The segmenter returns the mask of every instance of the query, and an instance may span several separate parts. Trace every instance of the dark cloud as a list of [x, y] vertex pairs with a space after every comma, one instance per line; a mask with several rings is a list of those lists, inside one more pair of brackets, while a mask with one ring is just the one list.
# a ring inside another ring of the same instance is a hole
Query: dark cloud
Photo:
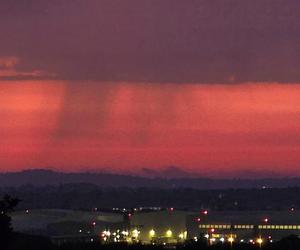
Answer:
[[206, 82], [261, 81], [300, 82], [300, 2], [296, 0], [253, 0], [249, 1], [231, 0], [190, 0], [186, 1], [178, 0], [84, 0], [47, 1], [39, 0], [2, 0], [0, 4], [0, 29], [1, 35], [0, 56], [14, 56], [22, 59], [18, 70], [24, 72], [40, 69], [55, 73], [59, 79], [78, 80], [110, 80], [169, 82]]
[[18, 66], [20, 62], [20, 58], [16, 57], [0, 57], [0, 80], [33, 80], [52, 79], [50, 78], [55, 79], [56, 75], [39, 69], [34, 69], [30, 71], [23, 71], [17, 70]]

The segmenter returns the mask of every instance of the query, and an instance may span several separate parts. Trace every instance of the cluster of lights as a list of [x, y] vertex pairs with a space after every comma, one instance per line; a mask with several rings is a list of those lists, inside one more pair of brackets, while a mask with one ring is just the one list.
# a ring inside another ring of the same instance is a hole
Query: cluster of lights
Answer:
[[116, 208], [118, 207], [114, 208], [111, 210], [116, 211], [124, 211], [122, 212], [130, 211], [128, 209], [124, 208]]
[[109, 241], [118, 242], [123, 241], [127, 241], [127, 238], [129, 234], [129, 232], [124, 230], [123, 231], [119, 230], [114, 231], [116, 232], [111, 232], [108, 230], [104, 230], [101, 235], [103, 240], [106, 242]]
[[[187, 233], [185, 230], [184, 232], [180, 232], [178, 235], [178, 239], [182, 240], [186, 239], [187, 235]], [[171, 229], [170, 229], [166, 231], [165, 236], [165, 237], [170, 238], [173, 236], [173, 233]], [[156, 233], [154, 229], [151, 229], [149, 232], [149, 236], [150, 238], [154, 238], [156, 235]]]
[[85, 233], [90, 234], [91, 232], [89, 230], [85, 232], [81, 229], [80, 230], [79, 228], [78, 233]]
[[[123, 241], [131, 242], [135, 242], [139, 241], [139, 238], [141, 233], [142, 232], [137, 229], [133, 229], [132, 231], [128, 231], [122, 230], [124, 231], [117, 230], [113, 232], [106, 230], [101, 233], [101, 238], [106, 242], [125, 242]], [[187, 231], [182, 231], [177, 235], [177, 239], [181, 241], [185, 240], [187, 237]], [[169, 229], [160, 237], [172, 238], [174, 235], [173, 230]], [[156, 231], [152, 228], [148, 233], [150, 239], [153, 240], [157, 235]]]
[[[209, 240], [210, 243], [212, 243], [216, 242], [217, 239], [215, 237], [211, 237], [211, 239], [209, 234], [205, 234], [204, 237], [208, 240]], [[235, 240], [236, 239], [232, 236], [229, 236], [227, 239], [228, 242], [232, 244]], [[223, 243], [226, 241], [224, 237], [220, 237], [222, 238], [219, 238], [219, 241]], [[198, 237], [194, 237], [195, 242], [196, 241], [199, 239], [195, 240], [195, 238], [196, 238]]]
[[[141, 231], [136, 228], [131, 231], [119, 230], [112, 232], [108, 230], [103, 231], [101, 235], [104, 241], [115, 242], [125, 242], [123, 241], [132, 242], [139, 242], [139, 238]], [[235, 235], [225, 235], [223, 236], [218, 234], [214, 234], [216, 230], [214, 228], [210, 228], [204, 236], [210, 244], [214, 244], [217, 241], [223, 243], [227, 242], [233, 244], [237, 240]], [[254, 239], [250, 239], [248, 242], [252, 244], [257, 244], [261, 246], [264, 242], [264, 239], [261, 237]], [[187, 237], [187, 233], [185, 230], [174, 237], [183, 242]], [[173, 238], [174, 236], [173, 230], [169, 229], [160, 237]], [[157, 232], [153, 229], [148, 231], [149, 238], [152, 240], [157, 237]], [[271, 236], [269, 236], [265, 239], [272, 244], [273, 241]], [[239, 242], [243, 243], [245, 240], [240, 238]], [[198, 241], [198, 237], [194, 237], [194, 241]], [[81, 228], [78, 232], [82, 232]]]
[[[258, 238], [253, 240], [254, 239], [250, 239], [249, 242], [251, 244], [257, 244], [261, 246], [264, 242], [264, 239], [261, 237]], [[212, 244], [216, 242], [217, 240], [218, 239], [214, 237], [210, 237], [210, 235], [209, 234], [205, 234], [204, 236], [210, 244]], [[234, 236], [232, 235], [231, 235], [227, 238], [227, 242], [230, 242], [228, 243], [233, 244], [235, 241], [236, 240]], [[218, 238], [219, 242], [224, 243], [226, 241], [225, 237], [220, 237], [219, 240]], [[271, 236], [269, 236], [268, 239], [271, 244], [273, 241]], [[198, 238], [196, 237], [194, 237], [194, 241], [198, 242]], [[242, 243], [246, 241], [243, 239], [240, 240], [241, 244]]]
[[132, 232], [132, 236], [137, 239], [140, 233], [140, 231], [136, 229], [135, 228]]
[[[153, 211], [160, 211], [163, 209], [160, 207], [140, 207], [136, 208], [133, 208], [134, 211], [152, 210]], [[125, 212], [133, 210], [130, 208], [131, 209], [125, 208], [121, 208], [115, 207], [111, 209], [114, 211], [120, 211]]]

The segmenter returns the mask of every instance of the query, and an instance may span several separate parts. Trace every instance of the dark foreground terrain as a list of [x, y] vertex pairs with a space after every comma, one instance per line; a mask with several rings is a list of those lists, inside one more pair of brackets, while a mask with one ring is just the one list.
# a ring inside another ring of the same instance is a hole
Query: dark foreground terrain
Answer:
[[266, 245], [238, 244], [220, 244], [208, 246], [206, 242], [186, 242], [185, 244], [175, 245], [150, 245], [132, 244], [132, 245], [123, 243], [113, 244], [101, 244], [100, 242], [88, 243], [66, 243], [59, 246], [52, 244], [50, 240], [47, 238], [39, 236], [31, 236], [20, 234], [14, 234], [6, 247], [4, 245], [0, 245], [0, 250], [160, 250], [167, 249], [190, 250], [219, 250], [230, 250], [254, 250], [258, 249], [273, 250], [300, 250], [300, 239], [296, 236], [290, 236], [281, 240], [281, 241]]

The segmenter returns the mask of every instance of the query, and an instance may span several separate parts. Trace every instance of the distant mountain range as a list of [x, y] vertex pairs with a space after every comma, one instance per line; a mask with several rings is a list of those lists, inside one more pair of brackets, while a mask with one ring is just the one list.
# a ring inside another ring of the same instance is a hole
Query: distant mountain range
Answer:
[[[177, 174], [168, 178], [161, 178], [157, 177], [157, 172], [149, 172], [146, 168], [145, 172], [149, 177], [134, 176], [104, 173], [86, 173], [82, 172], [78, 173], [66, 173], [49, 170], [26, 170], [19, 172], [14, 172], [0, 173], [0, 187], [17, 187], [25, 185], [39, 186], [67, 184], [72, 183], [87, 183], [96, 185], [100, 187], [146, 187], [169, 188], [185, 188], [208, 189], [250, 188], [272, 188], [295, 187], [300, 187], [300, 178], [278, 178], [250, 179], [218, 179], [195, 177], [191, 175], [174, 168], [172, 172]], [[166, 172], [171, 172], [169, 168]]]

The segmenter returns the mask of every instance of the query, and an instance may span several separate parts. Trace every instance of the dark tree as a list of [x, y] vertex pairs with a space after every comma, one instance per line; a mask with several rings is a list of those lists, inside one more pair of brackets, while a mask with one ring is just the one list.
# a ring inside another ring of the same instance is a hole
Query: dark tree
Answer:
[[10, 212], [12, 212], [19, 202], [19, 200], [15, 198], [13, 198], [7, 195], [5, 195], [2, 200], [0, 200], [0, 248], [5, 248], [11, 239], [12, 235], [11, 218], [9, 215]]

